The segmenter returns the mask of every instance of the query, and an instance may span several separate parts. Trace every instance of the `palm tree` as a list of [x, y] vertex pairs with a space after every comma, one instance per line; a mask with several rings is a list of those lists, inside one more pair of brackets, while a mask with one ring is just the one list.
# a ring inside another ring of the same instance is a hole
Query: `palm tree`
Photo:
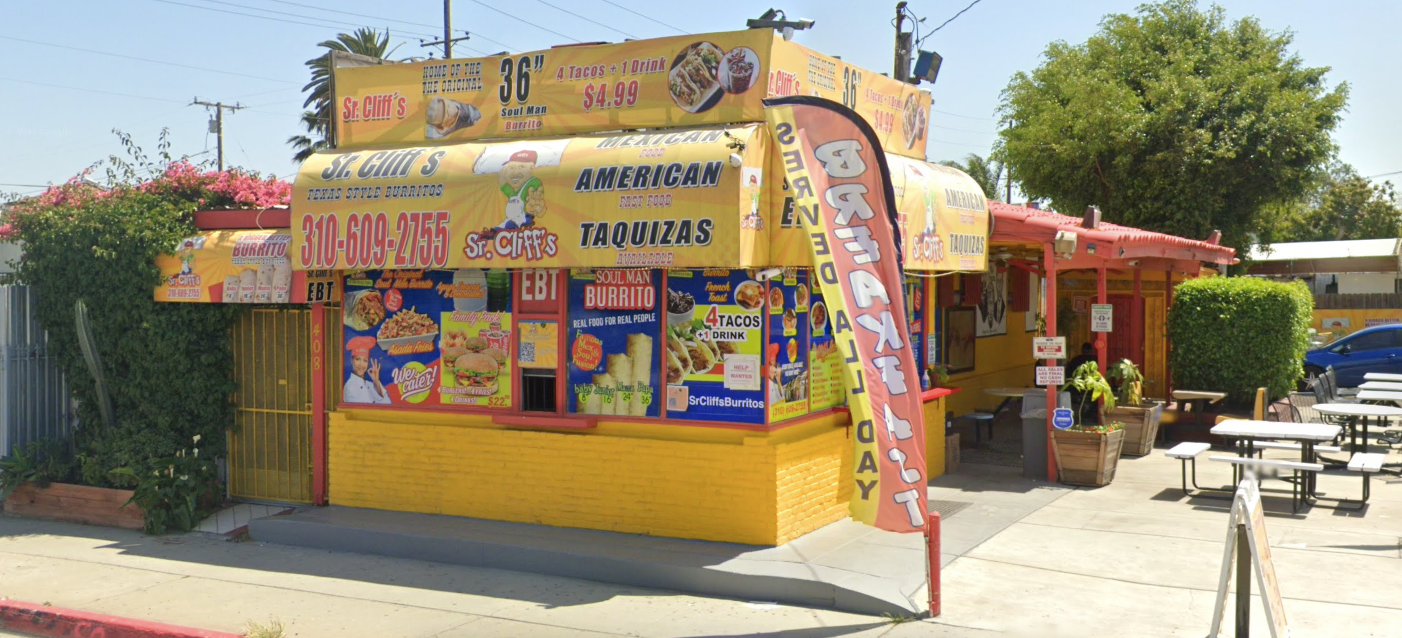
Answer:
[[986, 197], [996, 201], [1002, 201], [1002, 192], [1001, 188], [1005, 167], [1003, 162], [994, 161], [972, 153], [966, 157], [964, 162], [949, 160], [940, 162], [940, 164], [957, 169], [969, 175], [979, 186], [983, 190]]
[[[304, 63], [311, 69], [312, 79], [302, 90], [309, 93], [303, 105], [314, 109], [303, 112], [301, 121], [308, 134], [290, 136], [287, 141], [294, 150], [294, 161], [301, 163], [317, 151], [327, 147], [327, 137], [333, 122], [330, 90], [331, 74], [330, 51]], [[371, 28], [361, 28], [350, 34], [340, 33], [335, 40], [322, 41], [318, 46], [332, 50], [383, 59], [394, 51], [388, 48], [390, 35], [388, 29], [382, 34]]]

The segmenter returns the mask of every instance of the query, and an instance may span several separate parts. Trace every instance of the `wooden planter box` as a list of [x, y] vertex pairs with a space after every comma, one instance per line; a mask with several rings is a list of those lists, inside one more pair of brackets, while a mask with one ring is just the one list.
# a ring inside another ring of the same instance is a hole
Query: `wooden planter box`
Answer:
[[1108, 485], [1113, 479], [1125, 436], [1125, 430], [1117, 430], [1108, 434], [1054, 429], [1052, 433], [1053, 450], [1062, 483], [1075, 485], [1098, 486]]
[[142, 510], [134, 504], [124, 505], [132, 497], [133, 491], [54, 483], [46, 488], [38, 488], [31, 484], [25, 484], [15, 489], [3, 504], [5, 513], [17, 516], [138, 530], [144, 529]]
[[1130, 456], [1144, 456], [1151, 452], [1155, 443], [1161, 419], [1163, 408], [1162, 404], [1155, 403], [1148, 407], [1130, 406], [1119, 406], [1103, 415], [1102, 423], [1120, 422], [1124, 424], [1124, 440], [1122, 454]]

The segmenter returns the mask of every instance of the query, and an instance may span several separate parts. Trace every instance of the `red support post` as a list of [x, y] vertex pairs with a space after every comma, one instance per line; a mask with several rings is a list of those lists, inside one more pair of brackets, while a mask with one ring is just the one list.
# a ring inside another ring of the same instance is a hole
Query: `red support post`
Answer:
[[931, 617], [938, 617], [941, 613], [940, 580], [941, 558], [941, 547], [940, 538], [941, 516], [938, 511], [931, 511], [927, 520], [926, 536], [927, 566], [929, 577], [928, 589], [929, 593], [929, 608]]
[[[1107, 333], [1101, 332], [1095, 335], [1095, 346], [1097, 353], [1097, 364], [1102, 375], [1107, 371], [1108, 354]], [[1103, 262], [1097, 269], [1097, 304], [1108, 304], [1107, 289], [1107, 269]]]
[[323, 303], [314, 303], [311, 307], [311, 345], [312, 433], [313, 475], [312, 488], [313, 504], [320, 505], [327, 505], [327, 437], [326, 392], [325, 311]]
[[[1055, 256], [1052, 243], [1048, 242], [1044, 246], [1044, 268], [1046, 283], [1046, 315], [1047, 337], [1056, 337], [1056, 316], [1057, 312], [1056, 271]], [[1055, 456], [1052, 450], [1053, 411], [1057, 408], [1058, 386], [1051, 385], [1047, 387], [1046, 414], [1047, 460], [1048, 481], [1053, 482], [1057, 481], [1057, 470]], [[1047, 360], [1046, 365], [1059, 365], [1057, 360]]]

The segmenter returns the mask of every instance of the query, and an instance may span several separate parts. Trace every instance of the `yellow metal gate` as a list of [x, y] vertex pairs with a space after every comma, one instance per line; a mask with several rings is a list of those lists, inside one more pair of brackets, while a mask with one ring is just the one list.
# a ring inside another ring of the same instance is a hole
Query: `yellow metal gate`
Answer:
[[312, 420], [311, 309], [260, 309], [247, 312], [234, 330], [235, 368], [239, 387], [236, 397], [238, 408], [237, 425], [229, 436], [229, 491], [231, 496], [246, 499], [308, 503], [312, 501]]

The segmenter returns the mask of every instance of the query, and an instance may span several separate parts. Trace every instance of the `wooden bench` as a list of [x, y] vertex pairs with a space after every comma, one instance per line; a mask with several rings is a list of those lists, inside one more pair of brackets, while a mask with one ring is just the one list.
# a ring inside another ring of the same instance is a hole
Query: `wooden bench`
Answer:
[[1291, 499], [1292, 513], [1297, 513], [1302, 505], [1307, 504], [1310, 494], [1306, 487], [1311, 474], [1323, 471], [1324, 467], [1321, 463], [1309, 463], [1296, 461], [1268, 460], [1245, 457], [1229, 456], [1211, 456], [1208, 460], [1231, 464], [1242, 469], [1269, 470], [1290, 470], [1293, 476], [1286, 481], [1292, 484]]
[[1347, 466], [1348, 471], [1361, 473], [1363, 482], [1362, 498], [1357, 509], [1364, 509], [1370, 496], [1370, 478], [1372, 474], [1380, 472], [1385, 458], [1385, 454], [1379, 453], [1353, 453]]
[[1165, 452], [1165, 456], [1180, 460], [1182, 468], [1182, 489], [1184, 494], [1191, 497], [1193, 493], [1189, 488], [1189, 467], [1191, 463], [1191, 487], [1199, 492], [1220, 492], [1231, 493], [1230, 489], [1226, 490], [1199, 487], [1196, 483], [1196, 457], [1210, 449], [1210, 444], [1203, 442], [1181, 442]]

